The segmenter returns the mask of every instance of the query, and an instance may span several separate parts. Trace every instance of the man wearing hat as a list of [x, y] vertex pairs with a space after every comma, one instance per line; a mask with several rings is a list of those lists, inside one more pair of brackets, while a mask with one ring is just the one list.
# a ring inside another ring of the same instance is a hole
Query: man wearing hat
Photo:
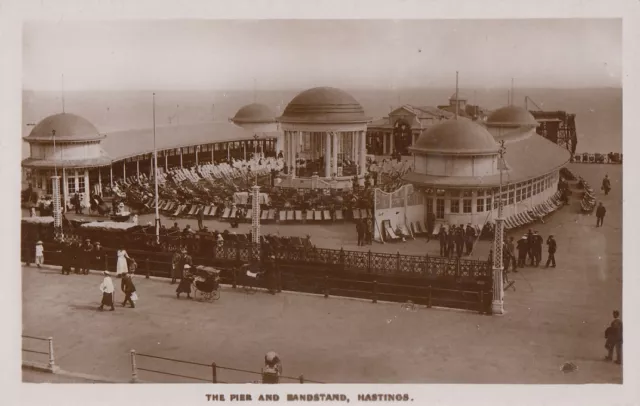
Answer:
[[538, 231], [534, 231], [533, 240], [533, 249], [534, 263], [536, 267], [538, 266], [541, 261], [542, 257], [542, 247], [544, 242], [542, 236], [538, 234]]
[[282, 374], [282, 364], [278, 354], [273, 351], [269, 351], [265, 356], [265, 363], [262, 369], [262, 384], [279, 384], [279, 379]]
[[95, 259], [97, 268], [100, 270], [106, 270], [105, 255], [105, 254], [104, 250], [99, 241], [96, 241], [95, 244], [93, 252]]
[[42, 241], [37, 241], [35, 249], [35, 263], [38, 268], [39, 268], [44, 264], [43, 245]]
[[94, 248], [89, 238], [87, 238], [84, 243], [82, 247], [82, 252], [81, 265], [80, 274], [88, 275], [91, 264], [93, 257], [93, 252]]
[[517, 243], [516, 245], [518, 252], [518, 267], [522, 268], [525, 266], [527, 253], [529, 252], [529, 247], [527, 239], [527, 235], [525, 233]]
[[546, 243], [548, 247], [548, 259], [546, 263], [546, 267], [549, 267], [550, 263], [552, 264], [552, 267], [556, 268], [555, 253], [557, 248], [557, 244], [555, 240], [553, 235], [550, 235], [548, 238]]

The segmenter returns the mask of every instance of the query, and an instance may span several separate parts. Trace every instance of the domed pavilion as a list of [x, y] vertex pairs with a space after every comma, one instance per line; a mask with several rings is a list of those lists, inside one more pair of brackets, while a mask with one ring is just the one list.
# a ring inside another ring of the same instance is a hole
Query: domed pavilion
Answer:
[[322, 178], [334, 178], [339, 181], [349, 181], [356, 174], [363, 185], [366, 169], [366, 129], [370, 118], [365, 115], [363, 107], [353, 96], [340, 89], [328, 87], [318, 87], [303, 91], [291, 100], [278, 120], [284, 133], [284, 157], [287, 170], [290, 179], [311, 177], [315, 174]]
[[488, 117], [485, 126], [464, 118], [454, 119], [432, 127], [422, 133], [415, 144], [410, 149], [414, 157], [414, 171], [405, 175], [404, 179], [423, 192], [425, 209], [421, 216], [409, 221], [425, 221], [427, 212], [434, 212], [437, 222], [448, 224], [471, 224], [481, 227], [488, 221], [496, 219], [500, 184], [499, 154], [500, 144], [504, 141], [505, 152], [504, 157], [502, 198], [504, 203], [503, 214], [505, 218], [527, 211], [544, 202], [556, 193], [559, 179], [559, 170], [570, 160], [569, 152], [535, 133], [537, 122], [529, 112], [519, 107], [509, 106], [495, 111]]
[[101, 147], [101, 142], [106, 136], [99, 133], [95, 126], [87, 120], [74, 114], [62, 113], [50, 116], [40, 121], [24, 139], [30, 145], [30, 157], [22, 161], [22, 167], [30, 171], [29, 180], [33, 189], [41, 194], [51, 195], [53, 188], [51, 178], [57, 173], [61, 178], [61, 187], [63, 207], [67, 208], [73, 195], [77, 192], [85, 206], [89, 206], [90, 188], [92, 184], [98, 184], [98, 190], [102, 191], [102, 182], [99, 168], [110, 166], [112, 161]]
[[266, 105], [258, 103], [253, 103], [242, 107], [236, 112], [234, 117], [229, 119], [234, 124], [252, 133], [256, 140], [252, 141], [253, 147], [262, 151], [267, 150], [265, 143], [271, 142], [274, 135], [276, 139], [275, 151], [277, 153], [283, 150], [283, 137], [279, 130], [279, 128], [275, 113]]

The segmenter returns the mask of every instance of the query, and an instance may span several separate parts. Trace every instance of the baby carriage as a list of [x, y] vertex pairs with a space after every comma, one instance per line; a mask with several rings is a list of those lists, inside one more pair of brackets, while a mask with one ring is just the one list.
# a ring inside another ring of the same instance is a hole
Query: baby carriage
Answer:
[[209, 267], [201, 266], [196, 269], [193, 273], [193, 278], [194, 298], [197, 300], [199, 293], [202, 299], [207, 301], [218, 300], [220, 296], [219, 276], [220, 270]]

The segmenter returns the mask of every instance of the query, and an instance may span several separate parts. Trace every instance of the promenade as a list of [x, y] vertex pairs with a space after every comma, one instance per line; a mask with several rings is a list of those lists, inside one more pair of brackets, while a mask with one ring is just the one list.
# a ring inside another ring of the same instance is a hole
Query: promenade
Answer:
[[[201, 303], [175, 298], [175, 288], [166, 281], [138, 277], [135, 281], [141, 299], [134, 310], [117, 306], [115, 312], [98, 312], [100, 275], [61, 275], [58, 270], [23, 267], [23, 332], [30, 335], [54, 337], [57, 364], [64, 370], [122, 380], [130, 377], [129, 350], [134, 349], [141, 353], [258, 371], [265, 351], [276, 350], [282, 357], [286, 374], [324, 382], [359, 383], [622, 383], [622, 368], [603, 361], [603, 331], [610, 321], [612, 309], [621, 309], [622, 284], [622, 216], [621, 165], [572, 165], [571, 169], [590, 183], [608, 210], [604, 227], [595, 229], [595, 216], [579, 214], [579, 199], [574, 196], [570, 205], [535, 227], [545, 238], [552, 232], [558, 241], [557, 268], [526, 268], [513, 276], [517, 291], [508, 290], [505, 299], [506, 314], [501, 317], [483, 316], [476, 313], [436, 309], [402, 310], [401, 305], [284, 293], [273, 296], [261, 292], [251, 295], [225, 287], [218, 302]], [[211, 374], [206, 368], [182, 367], [139, 358], [139, 366], [206, 378]], [[420, 240], [404, 244], [373, 245], [371, 250], [391, 246], [405, 254], [424, 253], [425, 245], [434, 251], [439, 243]], [[331, 237], [306, 226], [316, 246], [343, 245], [355, 238], [337, 233]], [[232, 382], [253, 382], [255, 377], [220, 370], [218, 380]], [[142, 372], [140, 379], [157, 382], [184, 382], [180, 379]], [[600, 181], [606, 172], [612, 180], [613, 192], [606, 197], [599, 190]], [[559, 369], [564, 362], [574, 362], [580, 370], [564, 374]], [[288, 231], [305, 226], [281, 226], [282, 235], [295, 234]], [[120, 302], [123, 295], [119, 291], [116, 298]], [[38, 380], [30, 376], [24, 380]]]

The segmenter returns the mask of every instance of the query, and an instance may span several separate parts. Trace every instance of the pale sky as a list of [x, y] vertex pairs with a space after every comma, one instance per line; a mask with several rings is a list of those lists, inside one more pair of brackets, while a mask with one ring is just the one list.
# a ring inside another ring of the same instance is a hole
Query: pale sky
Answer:
[[62, 73], [66, 90], [189, 89], [253, 89], [255, 80], [258, 90], [328, 86], [355, 88], [432, 87], [452, 87], [455, 82], [455, 70], [460, 72], [462, 87], [509, 87], [512, 76], [520, 87], [582, 87], [621, 86], [622, 58], [622, 20], [555, 20], [259, 20], [197, 20], [86, 22], [25, 22], [23, 33], [23, 84], [25, 89], [44, 90], [60, 90]]

